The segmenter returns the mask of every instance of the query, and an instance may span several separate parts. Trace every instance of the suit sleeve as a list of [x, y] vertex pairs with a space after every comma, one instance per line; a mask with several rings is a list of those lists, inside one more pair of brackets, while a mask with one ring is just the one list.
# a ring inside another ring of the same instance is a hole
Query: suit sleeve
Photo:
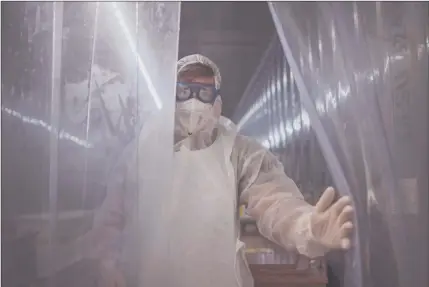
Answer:
[[311, 233], [310, 220], [314, 207], [306, 202], [303, 196], [294, 182], [285, 174], [283, 166], [277, 158], [270, 152], [256, 142], [246, 137], [238, 136], [236, 142], [236, 147], [238, 156], [237, 165], [238, 186], [240, 197], [240, 201], [247, 204], [247, 213], [256, 220], [259, 231], [263, 236], [272, 241], [287, 249], [296, 249], [299, 253], [312, 258], [323, 256], [326, 251], [324, 247], [314, 241]]

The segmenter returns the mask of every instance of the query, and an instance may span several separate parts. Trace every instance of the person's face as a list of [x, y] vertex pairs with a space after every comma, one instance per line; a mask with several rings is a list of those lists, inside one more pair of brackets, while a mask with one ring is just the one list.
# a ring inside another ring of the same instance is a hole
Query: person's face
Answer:
[[[213, 128], [214, 123], [220, 116], [222, 103], [221, 98], [217, 95], [215, 87], [215, 78], [211, 76], [195, 76], [193, 77], [179, 77], [176, 98], [176, 130], [186, 136], [190, 135], [201, 128], [209, 130]], [[199, 89], [198, 95], [191, 100], [187, 100], [190, 91], [196, 88]], [[202, 85], [206, 87], [196, 87], [192, 88], [192, 85]], [[189, 84], [189, 88], [185, 86]]]

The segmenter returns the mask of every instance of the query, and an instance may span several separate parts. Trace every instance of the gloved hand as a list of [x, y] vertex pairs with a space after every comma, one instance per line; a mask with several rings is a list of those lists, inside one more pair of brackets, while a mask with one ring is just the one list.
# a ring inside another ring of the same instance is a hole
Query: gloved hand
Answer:
[[330, 249], [349, 249], [351, 245], [350, 239], [353, 228], [352, 218], [353, 214], [353, 208], [351, 205], [351, 199], [346, 196], [340, 198], [337, 202], [333, 203], [335, 196], [335, 191], [332, 187], [328, 187], [324, 192], [315, 207], [315, 211], [310, 218], [310, 222], [311, 232], [315, 241]]

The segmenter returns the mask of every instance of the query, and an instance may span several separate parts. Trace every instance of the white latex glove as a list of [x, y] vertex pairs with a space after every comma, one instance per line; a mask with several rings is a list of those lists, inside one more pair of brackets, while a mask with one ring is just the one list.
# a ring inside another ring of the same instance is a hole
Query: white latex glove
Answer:
[[316, 211], [312, 215], [310, 221], [311, 230], [313, 237], [317, 242], [330, 249], [349, 249], [351, 245], [351, 241], [350, 238], [352, 233], [353, 227], [352, 219], [353, 215], [353, 208], [351, 205], [351, 199], [346, 196], [341, 197], [337, 202], [333, 203], [335, 198], [335, 191], [332, 187], [328, 187], [324, 192], [315, 207]]

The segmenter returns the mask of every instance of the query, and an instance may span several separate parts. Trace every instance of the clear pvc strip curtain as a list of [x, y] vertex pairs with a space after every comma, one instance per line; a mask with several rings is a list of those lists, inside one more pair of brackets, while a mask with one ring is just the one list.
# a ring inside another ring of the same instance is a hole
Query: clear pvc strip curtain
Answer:
[[341, 193], [352, 195], [356, 209], [357, 234], [352, 251], [348, 251], [343, 286], [428, 286], [427, 270], [428, 266], [427, 256], [428, 248], [427, 164], [428, 150], [427, 134], [428, 94], [428, 3], [314, 3], [270, 2], [269, 6], [286, 56], [294, 74], [304, 107], [307, 111], [335, 182]]
[[[336, 139], [332, 140], [331, 136], [318, 113], [326, 111], [325, 99], [319, 97], [315, 100], [310, 96], [319, 94], [312, 83], [313, 78], [316, 77], [319, 70], [314, 70], [315, 61], [319, 60], [319, 53], [314, 54], [309, 45], [314, 39], [313, 34], [317, 35], [317, 25], [309, 22], [314, 21], [314, 7], [304, 4], [305, 7], [296, 5], [290, 6], [283, 5], [279, 3], [270, 2], [269, 5], [278, 34], [283, 47], [284, 52], [295, 78], [304, 108], [308, 111], [310, 122], [317, 136], [320, 145], [338, 190], [343, 195], [352, 195], [352, 192], [339, 158], [336, 147]], [[356, 242], [353, 249], [348, 256], [345, 272], [345, 276], [351, 279], [347, 286], [360, 287], [365, 286], [361, 279], [366, 276], [362, 275], [361, 258], [361, 239], [356, 235], [354, 242]], [[296, 20], [293, 12], [301, 12], [300, 20]], [[356, 217], [357, 228], [360, 232], [361, 219]], [[318, 106], [324, 107], [318, 110]], [[297, 9], [292, 12], [293, 8]]]
[[302, 106], [302, 101], [299, 94], [294, 77], [283, 51], [279, 38], [276, 34], [272, 39], [260, 61], [260, 63], [248, 85], [234, 114], [234, 120], [238, 123], [239, 131], [246, 135], [253, 137], [279, 157], [284, 166], [286, 174], [292, 178], [300, 188], [306, 198], [313, 204], [320, 195], [320, 191], [326, 188], [326, 183], [330, 178], [323, 156], [319, 156], [319, 146], [315, 138], [306, 110]]
[[2, 222], [8, 227], [2, 230], [2, 250], [7, 250], [3, 258], [5, 284], [9, 286], [25, 285], [44, 286], [104, 286], [108, 283], [125, 281], [127, 286], [172, 286], [166, 265], [159, 265], [156, 270], [164, 275], [149, 277], [152, 273], [151, 265], [158, 251], [167, 248], [166, 235], [158, 223], [164, 197], [169, 196], [172, 173], [176, 70], [179, 30], [180, 2], [12, 2], [2, 6], [2, 14], [9, 16], [2, 18], [2, 26], [8, 27], [2, 34], [2, 43], [7, 43], [1, 57], [9, 60], [9, 68], [2, 73], [2, 137], [7, 139], [1, 152], [10, 155], [2, 158], [2, 175], [8, 178], [2, 185], [3, 206], [9, 206], [2, 214]]

